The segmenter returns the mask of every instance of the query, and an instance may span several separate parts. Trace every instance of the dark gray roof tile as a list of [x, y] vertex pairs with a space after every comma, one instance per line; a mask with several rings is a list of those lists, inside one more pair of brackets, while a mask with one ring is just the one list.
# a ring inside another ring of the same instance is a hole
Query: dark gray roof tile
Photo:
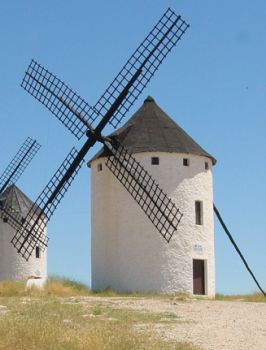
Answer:
[[15, 211], [19, 213], [24, 215], [28, 213], [29, 209], [32, 207], [33, 203], [17, 186], [13, 184], [13, 185], [9, 186], [4, 192], [0, 194], [0, 203], [2, 207], [6, 206], [10, 208], [10, 207]]
[[[109, 137], [115, 136], [127, 149], [130, 153], [151, 152], [163, 152], [192, 154], [207, 157], [211, 159], [214, 165], [216, 162], [215, 158], [208, 153], [197, 143], [177, 124], [157, 105], [153, 98], [149, 96], [145, 100], [142, 106], [128, 121], [123, 127], [112, 133]], [[89, 162], [88, 165], [94, 159], [110, 155], [103, 147]]]

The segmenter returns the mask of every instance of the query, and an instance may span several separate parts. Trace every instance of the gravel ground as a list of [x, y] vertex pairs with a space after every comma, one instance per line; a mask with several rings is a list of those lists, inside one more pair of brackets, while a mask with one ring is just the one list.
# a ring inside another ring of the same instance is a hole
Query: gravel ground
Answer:
[[161, 337], [173, 340], [189, 342], [205, 350], [266, 350], [266, 303], [259, 303], [236, 301], [219, 301], [201, 300], [175, 301], [159, 299], [119, 298], [109, 298], [89, 297], [82, 301], [86, 303], [96, 302], [117, 308], [124, 308], [142, 311], [159, 312], [170, 312], [176, 314], [180, 321], [168, 324], [160, 323], [154, 325], [154, 329]]

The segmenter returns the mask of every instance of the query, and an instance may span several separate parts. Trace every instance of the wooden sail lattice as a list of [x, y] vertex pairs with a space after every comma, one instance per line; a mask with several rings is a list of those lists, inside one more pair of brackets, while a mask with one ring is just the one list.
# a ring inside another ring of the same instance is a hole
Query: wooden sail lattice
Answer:
[[[181, 17], [177, 15], [169, 8], [163, 15], [148, 35], [136, 50], [93, 107], [53, 74], [36, 62], [32, 60], [26, 72], [22, 82], [22, 87], [46, 107], [79, 139], [86, 133], [87, 139], [79, 151], [67, 158], [61, 170], [55, 174], [51, 181], [46, 187], [33, 206], [39, 208], [39, 212], [30, 211], [23, 224], [11, 241], [17, 250], [24, 258], [28, 259], [39, 240], [43, 243], [43, 225], [47, 223], [81, 166], [88, 151], [98, 142], [106, 143], [106, 139], [100, 134], [108, 123], [115, 127], [119, 124], [133, 104], [147, 85], [163, 61], [181, 38], [189, 26]], [[181, 219], [182, 215], [175, 205], [160, 188], [148, 173], [122, 146], [112, 149], [112, 156], [108, 164], [111, 171], [127, 189], [159, 231], [168, 243]], [[142, 182], [146, 183], [146, 191], [144, 191]], [[98, 119], [98, 125], [94, 125]]]
[[9, 185], [16, 183], [27, 167], [36, 154], [39, 150], [41, 146], [37, 141], [32, 139], [29, 136], [24, 142], [3, 173], [0, 178], [0, 195]]
[[136, 159], [127, 151], [125, 147], [117, 141], [113, 141], [113, 143], [108, 142], [104, 143], [112, 155], [108, 157], [106, 165], [109, 169], [130, 194], [166, 241], [169, 242], [177, 227], [183, 215], [172, 200], [170, 199], [159, 185]]

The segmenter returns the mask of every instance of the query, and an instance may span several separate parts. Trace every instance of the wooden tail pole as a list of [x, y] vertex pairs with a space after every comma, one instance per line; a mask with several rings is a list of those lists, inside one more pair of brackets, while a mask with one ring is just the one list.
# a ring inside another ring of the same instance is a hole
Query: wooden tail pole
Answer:
[[260, 285], [252, 271], [249, 266], [243, 255], [237, 245], [228, 229], [223, 220], [218, 210], [214, 204], [213, 205], [214, 211], [220, 223], [228, 237], [235, 249], [239, 255], [245, 266], [248, 271], [252, 277], [257, 286], [264, 296], [266, 299], [266, 294], [265, 292]]

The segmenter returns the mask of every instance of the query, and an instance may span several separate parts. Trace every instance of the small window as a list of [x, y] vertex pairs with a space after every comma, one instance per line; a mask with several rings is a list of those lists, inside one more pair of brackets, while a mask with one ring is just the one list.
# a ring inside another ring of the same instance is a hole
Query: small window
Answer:
[[99, 163], [97, 166], [97, 170], [98, 172], [102, 171], [102, 163]]
[[209, 168], [209, 163], [207, 162], [205, 162], [205, 170], [208, 170]]
[[40, 248], [37, 246], [35, 250], [35, 257], [39, 259], [40, 257]]
[[196, 225], [203, 225], [203, 202], [199, 201], [195, 201], [195, 217]]
[[152, 157], [151, 160], [151, 164], [154, 165], [159, 165], [159, 157]]
[[183, 166], [189, 166], [189, 159], [187, 158], [183, 158]]

